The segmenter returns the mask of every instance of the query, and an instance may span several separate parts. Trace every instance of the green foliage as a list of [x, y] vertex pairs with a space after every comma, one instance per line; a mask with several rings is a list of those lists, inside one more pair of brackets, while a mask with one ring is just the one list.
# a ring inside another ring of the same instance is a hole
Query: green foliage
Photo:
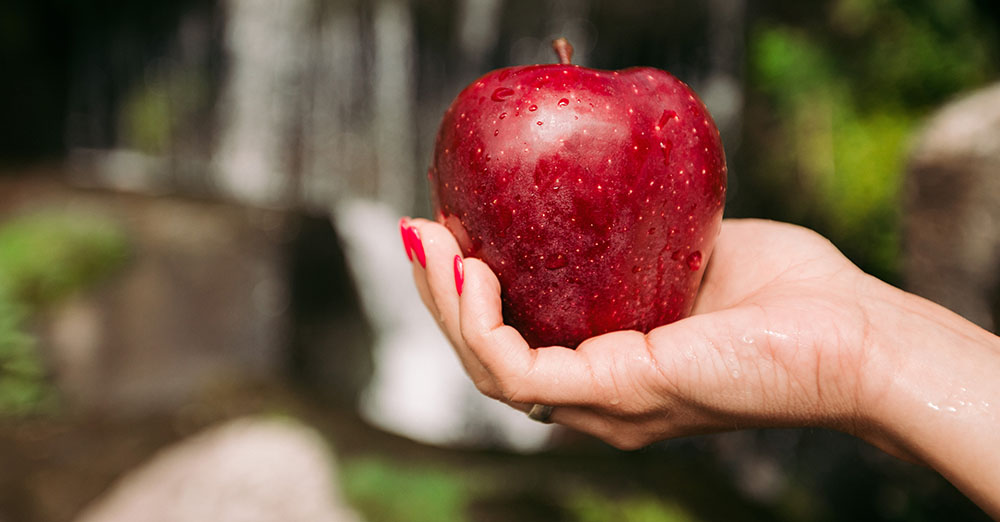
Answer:
[[[371, 522], [461, 522], [469, 519], [467, 509], [478, 497], [489, 497], [505, 487], [506, 479], [490, 476], [476, 476], [452, 468], [427, 465], [406, 465], [381, 457], [365, 457], [345, 461], [342, 466], [341, 477], [347, 500]], [[613, 497], [592, 489], [556, 488], [563, 493], [552, 491], [548, 492], [569, 518], [581, 522], [694, 522], [698, 520], [676, 503], [646, 492], [620, 497]]]
[[381, 458], [363, 458], [346, 462], [341, 475], [346, 495], [350, 503], [362, 512], [366, 520], [373, 522], [449, 522], [466, 520], [465, 510], [470, 498], [469, 488], [465, 480], [456, 473], [433, 467], [400, 465]]
[[51, 302], [91, 283], [110, 273], [124, 262], [128, 253], [127, 241], [124, 233], [117, 224], [110, 220], [92, 215], [61, 212], [48, 212], [18, 217], [0, 226], [0, 291], [6, 292], [12, 299], [33, 309]]
[[4, 295], [0, 293], [0, 416], [19, 415], [36, 411], [51, 400], [51, 393], [45, 382], [45, 370], [35, 349], [34, 339], [20, 330], [22, 315], [17, 306], [10, 302]]
[[0, 225], [0, 416], [33, 413], [44, 409], [54, 397], [46, 377], [45, 367], [37, 350], [35, 339], [24, 332], [24, 320], [38, 308], [94, 282], [121, 265], [127, 255], [127, 243], [124, 233], [112, 221], [87, 215], [63, 213], [41, 213], [15, 219]]
[[160, 155], [169, 153], [176, 135], [185, 130], [175, 128], [180, 122], [197, 121], [197, 111], [202, 108], [208, 98], [208, 80], [193, 70], [175, 70], [165, 67], [147, 75], [146, 81], [139, 83], [130, 90], [120, 109], [118, 127], [121, 131], [120, 139], [123, 145], [149, 154]]
[[974, 11], [966, 0], [947, 2], [920, 2], [920, 9], [902, 0], [837, 0], [832, 2], [829, 18], [814, 17], [807, 23], [762, 22], [751, 35], [751, 77], [754, 88], [763, 94], [774, 111], [762, 132], [751, 138], [759, 140], [752, 167], [764, 191], [780, 191], [784, 194], [772, 217], [800, 222], [818, 228], [867, 270], [890, 279], [896, 271], [899, 236], [899, 194], [908, 138], [929, 111], [960, 91], [982, 84], [998, 71], [980, 34], [968, 29], [975, 26]]
[[155, 83], [151, 85], [143, 85], [133, 91], [123, 104], [120, 125], [123, 139], [130, 146], [151, 154], [161, 154], [166, 153], [170, 143], [171, 121], [171, 106], [168, 92], [160, 85]]
[[627, 497], [620, 499], [613, 499], [594, 492], [576, 494], [568, 500], [568, 507], [575, 520], [582, 522], [602, 522], [609, 521], [632, 522], [693, 522], [697, 520], [676, 504], [658, 498], [648, 494]]

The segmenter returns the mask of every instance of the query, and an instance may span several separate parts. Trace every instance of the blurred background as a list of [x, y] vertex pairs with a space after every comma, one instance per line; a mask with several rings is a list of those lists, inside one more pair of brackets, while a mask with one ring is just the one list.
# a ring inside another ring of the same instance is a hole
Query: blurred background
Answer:
[[985, 515], [935, 473], [892, 458], [846, 435], [822, 430], [760, 430], [668, 441], [637, 452], [620, 452], [579, 434], [535, 424], [474, 392], [416, 295], [398, 237], [397, 217], [430, 215], [425, 175], [439, 119], [458, 90], [489, 70], [515, 64], [554, 62], [550, 39], [564, 35], [575, 45], [574, 63], [608, 70], [643, 65], [666, 69], [696, 88], [720, 126], [729, 164], [728, 217], [769, 217], [815, 227], [867, 272], [941, 302], [995, 333], [1000, 299], [1000, 3], [991, 0], [707, 0], [703, 2], [616, 0], [150, 0], [132, 3], [66, 0], [12, 1], [0, 4], [0, 367], [0, 522], [84, 520], [327, 520], [412, 521], [986, 520]]

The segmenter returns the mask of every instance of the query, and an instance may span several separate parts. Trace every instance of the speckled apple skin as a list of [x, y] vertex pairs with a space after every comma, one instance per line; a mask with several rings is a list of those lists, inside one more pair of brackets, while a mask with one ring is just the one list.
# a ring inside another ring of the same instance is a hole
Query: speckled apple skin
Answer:
[[705, 106], [688, 86], [663, 70], [637, 67], [614, 72], [554, 64], [504, 68], [487, 74], [461, 92], [443, 116], [429, 177], [436, 218], [456, 236], [464, 255], [479, 258], [490, 266], [501, 282], [504, 322], [517, 328], [532, 347], [556, 345], [574, 347], [589, 337], [616, 330], [648, 331], [688, 315], [721, 225], [726, 187], [726, 164], [719, 133]]

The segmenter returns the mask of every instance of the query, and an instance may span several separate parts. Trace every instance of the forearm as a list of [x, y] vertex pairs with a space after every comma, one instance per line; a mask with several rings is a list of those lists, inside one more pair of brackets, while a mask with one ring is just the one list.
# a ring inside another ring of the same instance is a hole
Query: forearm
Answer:
[[865, 369], [868, 383], [862, 397], [862, 413], [867, 425], [867, 438], [892, 445], [919, 458], [938, 471], [994, 517], [1000, 517], [1000, 339], [942, 307], [926, 300], [880, 283], [873, 283], [866, 306], [869, 311], [867, 343], [868, 363]]

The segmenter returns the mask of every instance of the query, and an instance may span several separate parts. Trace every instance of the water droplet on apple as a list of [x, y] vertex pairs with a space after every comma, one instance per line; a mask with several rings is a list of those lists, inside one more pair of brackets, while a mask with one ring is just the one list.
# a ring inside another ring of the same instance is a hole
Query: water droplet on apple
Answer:
[[636, 265], [632, 267], [632, 271], [633, 273], [637, 273], [641, 272], [642, 268], [638, 265]]
[[533, 104], [527, 109], [531, 112], [533, 112], [537, 110], [538, 106]]
[[539, 126], [543, 125], [543, 122], [541, 121], [536, 121], [536, 124]]
[[506, 112], [502, 112], [499, 116], [499, 119], [503, 119], [505, 118], [507, 114]]
[[563, 107], [567, 106], [569, 104], [569, 100], [567, 98], [563, 98], [558, 101], [558, 106]]
[[660, 142], [660, 146], [664, 157], [664, 164], [669, 165], [670, 160], [670, 156], [672, 149], [672, 141], [668, 140], [664, 142]]
[[494, 90], [491, 96], [491, 99], [496, 102], [502, 102], [507, 98], [515, 94], [515, 90], [505, 87], [499, 87]]
[[701, 267], [702, 261], [702, 256], [700, 251], [695, 251], [688, 256], [686, 261], [688, 266], [692, 271], [697, 270]]
[[494, 136], [498, 136], [499, 132], [499, 130], [497, 129], [495, 129], [494, 134]]
[[673, 252], [671, 256], [671, 259], [675, 261], [679, 261], [682, 257], [682, 251], [679, 249]]
[[676, 112], [672, 110], [664, 110], [658, 123], [659, 128], [663, 128], [669, 120], [676, 117]]
[[547, 256], [545, 263], [545, 267], [550, 270], [554, 270], [562, 268], [568, 265], [568, 261], [566, 257], [562, 254], [553, 255]]
[[500, 231], [502, 232], [507, 230], [512, 225], [513, 221], [513, 209], [506, 207], [502, 207], [498, 209], [497, 223]]

